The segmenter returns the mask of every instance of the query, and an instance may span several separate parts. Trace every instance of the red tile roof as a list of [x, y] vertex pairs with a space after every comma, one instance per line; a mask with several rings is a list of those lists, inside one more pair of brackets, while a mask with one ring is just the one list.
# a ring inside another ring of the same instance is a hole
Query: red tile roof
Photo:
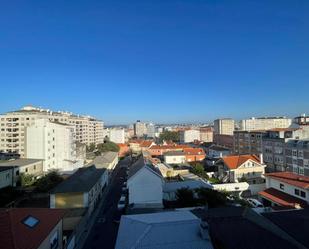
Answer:
[[258, 156], [249, 154], [247, 155], [232, 155], [226, 156], [222, 158], [226, 166], [230, 169], [236, 169], [244, 163], [249, 160], [252, 160], [258, 163], [260, 163], [260, 160]]
[[199, 148], [184, 148], [183, 151], [186, 155], [204, 155], [205, 153], [203, 149]]
[[[44, 241], [51, 231], [59, 222], [65, 214], [64, 210], [57, 209], [37, 208], [15, 208], [7, 210], [5, 209], [0, 209], [0, 247], [7, 249], [33, 249], [38, 248], [40, 244]], [[30, 228], [22, 222], [29, 216], [32, 216], [40, 221], [38, 223], [35, 227]]]
[[307, 202], [301, 199], [290, 195], [273, 188], [269, 188], [265, 190], [260, 192], [259, 191], [259, 195], [281, 206], [287, 207], [291, 207], [293, 208], [297, 207], [297, 205], [304, 208], [304, 207], [308, 206]]
[[160, 149], [164, 150], [165, 149], [178, 149], [191, 148], [190, 146], [186, 145], [154, 145], [149, 148], [151, 149], [160, 150]]
[[298, 175], [290, 172], [276, 172], [274, 173], [268, 173], [264, 175], [267, 177], [269, 177], [289, 184], [297, 187], [305, 189], [309, 188], [309, 177], [305, 176]]

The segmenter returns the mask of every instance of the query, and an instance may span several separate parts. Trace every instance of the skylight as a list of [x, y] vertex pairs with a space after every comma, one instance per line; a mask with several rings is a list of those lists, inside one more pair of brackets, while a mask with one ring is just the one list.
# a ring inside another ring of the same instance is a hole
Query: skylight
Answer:
[[39, 223], [39, 220], [32, 216], [28, 216], [24, 221], [23, 219], [23, 223], [29, 227], [33, 228], [34, 227]]

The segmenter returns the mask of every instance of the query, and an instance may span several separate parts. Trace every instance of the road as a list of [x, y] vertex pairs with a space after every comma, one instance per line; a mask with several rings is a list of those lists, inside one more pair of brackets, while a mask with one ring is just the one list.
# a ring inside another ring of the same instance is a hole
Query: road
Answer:
[[129, 158], [126, 158], [119, 162], [115, 169], [115, 173], [110, 184], [109, 190], [100, 211], [99, 212], [95, 222], [85, 242], [83, 249], [114, 249], [118, 231], [119, 223], [114, 221], [120, 221], [121, 213], [117, 208], [117, 204], [120, 198], [122, 190], [122, 185], [125, 180], [126, 171], [126, 167], [121, 166], [127, 166], [130, 162]]

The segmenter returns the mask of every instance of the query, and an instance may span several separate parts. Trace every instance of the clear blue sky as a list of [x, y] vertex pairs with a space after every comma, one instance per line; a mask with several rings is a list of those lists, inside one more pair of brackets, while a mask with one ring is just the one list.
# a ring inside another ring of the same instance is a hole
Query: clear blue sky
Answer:
[[295, 115], [309, 110], [309, 1], [285, 0], [248, 1], [228, 0], [217, 1], [213, 0], [196, 1], [192, 0], [173, 1], [167, 0], [113, 1], [68, 1], [58, 0], [16, 1], [1, 1], [0, 11], [0, 113], [16, 109], [26, 104], [31, 104], [57, 110], [67, 110], [79, 113], [88, 113], [104, 119], [108, 124], [132, 122], [137, 119], [150, 120], [157, 122], [200, 121], [212, 120], [217, 117], [230, 117], [239, 118], [266, 115]]

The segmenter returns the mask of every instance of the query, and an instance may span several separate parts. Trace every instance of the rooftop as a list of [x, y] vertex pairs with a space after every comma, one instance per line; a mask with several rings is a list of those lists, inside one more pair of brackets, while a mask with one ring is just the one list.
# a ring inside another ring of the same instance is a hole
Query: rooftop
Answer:
[[131, 165], [129, 169], [128, 178], [131, 178], [133, 176], [140, 170], [144, 167], [145, 167], [156, 174], [161, 177], [162, 175], [159, 169], [154, 167], [149, 161], [147, 164], [147, 162], [143, 156], [140, 156], [136, 162]]
[[101, 156], [96, 156], [93, 162], [95, 165], [97, 167], [102, 168], [100, 167], [104, 168], [114, 161], [118, 156], [118, 152], [105, 152], [101, 154]]
[[43, 162], [42, 161], [41, 159], [35, 159], [23, 158], [21, 159], [9, 160], [3, 163], [0, 163], [0, 167], [7, 166], [18, 167], [27, 166], [27, 165], [39, 162]]
[[98, 169], [94, 166], [93, 165], [88, 167], [80, 168], [72, 175], [54, 188], [51, 192], [52, 193], [60, 193], [87, 192], [98, 182], [102, 175], [105, 170], [106, 169]]
[[307, 176], [303, 176], [299, 175], [289, 172], [277, 172], [273, 173], [268, 173], [264, 175], [267, 177], [269, 177], [286, 183], [300, 188], [307, 189], [309, 188], [309, 177]]
[[54, 227], [58, 224], [65, 214], [65, 210], [55, 209], [33, 208], [16, 208], [8, 210], [0, 209], [0, 242], [1, 248], [10, 249], [33, 249], [38, 248], [50, 233]]
[[178, 190], [178, 189], [185, 188], [193, 189], [204, 188], [212, 188], [212, 185], [208, 183], [201, 179], [197, 179], [195, 180], [189, 180], [181, 181], [167, 182], [165, 183], [163, 188], [163, 192], [174, 192]]
[[133, 248], [146, 249], [192, 249], [190, 248], [199, 249], [209, 249], [213, 248], [210, 240], [204, 239], [201, 236], [199, 231], [200, 223], [200, 219], [188, 211], [175, 211], [171, 212], [166, 212], [146, 214], [130, 215], [122, 215], [115, 249], [129, 249]]
[[308, 206], [307, 202], [299, 198], [293, 196], [286, 193], [273, 188], [268, 188], [263, 191], [259, 192], [259, 195], [271, 201], [276, 203], [281, 206], [286, 207], [295, 208], [298, 204], [300, 207], [304, 207]]
[[184, 156], [185, 154], [185, 152], [181, 151], [167, 151], [169, 152], [165, 152], [164, 155], [165, 156]]
[[242, 165], [244, 163], [249, 160], [252, 160], [256, 162], [256, 163], [260, 163], [260, 160], [258, 156], [252, 154], [248, 154], [246, 155], [232, 155], [224, 156], [222, 159], [226, 166], [230, 169], [236, 169]]

